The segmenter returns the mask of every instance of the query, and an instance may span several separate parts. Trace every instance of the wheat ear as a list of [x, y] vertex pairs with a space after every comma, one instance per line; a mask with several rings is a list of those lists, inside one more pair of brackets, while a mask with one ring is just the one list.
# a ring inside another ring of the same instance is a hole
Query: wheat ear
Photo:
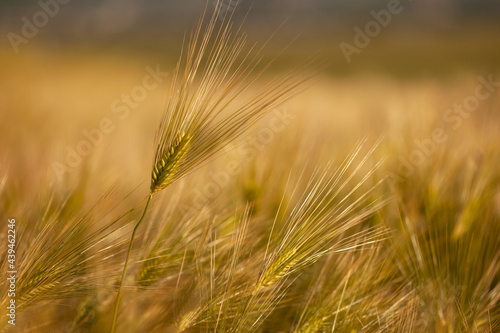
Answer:
[[151, 191], [151, 195], [165, 188], [173, 182], [177, 170], [181, 164], [184, 157], [190, 146], [190, 135], [183, 132], [178, 134], [173, 144], [165, 152], [161, 152], [160, 147], [157, 148], [156, 157], [152, 172], [151, 185], [150, 189]]

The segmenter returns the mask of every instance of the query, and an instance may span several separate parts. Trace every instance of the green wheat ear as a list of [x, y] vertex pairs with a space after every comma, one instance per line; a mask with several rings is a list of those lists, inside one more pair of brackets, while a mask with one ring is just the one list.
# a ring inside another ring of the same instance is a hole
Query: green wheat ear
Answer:
[[184, 132], [178, 134], [174, 140], [174, 142], [165, 152], [161, 153], [158, 150], [155, 160], [152, 172], [151, 185], [150, 190], [152, 195], [153, 194], [165, 188], [173, 182], [181, 164], [190, 146], [191, 140], [190, 136]]

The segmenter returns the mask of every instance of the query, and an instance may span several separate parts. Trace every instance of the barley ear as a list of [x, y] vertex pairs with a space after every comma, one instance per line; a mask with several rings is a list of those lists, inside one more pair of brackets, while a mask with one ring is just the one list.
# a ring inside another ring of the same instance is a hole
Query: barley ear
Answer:
[[283, 256], [278, 256], [268, 269], [265, 272], [261, 277], [257, 283], [257, 290], [260, 290], [273, 284], [283, 277], [287, 275], [292, 271], [300, 259], [294, 255], [298, 252], [296, 248], [295, 248], [285, 253]]
[[161, 150], [161, 146], [158, 147], [155, 157], [152, 173], [150, 190], [152, 195], [153, 194], [160, 191], [172, 183], [190, 146], [191, 140], [190, 136], [184, 132], [178, 134], [171, 145], [165, 150]]

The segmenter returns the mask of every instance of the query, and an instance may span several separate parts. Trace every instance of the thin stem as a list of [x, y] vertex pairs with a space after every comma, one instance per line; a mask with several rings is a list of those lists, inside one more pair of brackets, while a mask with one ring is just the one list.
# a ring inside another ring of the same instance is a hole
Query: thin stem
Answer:
[[135, 226], [133, 230], [129, 246], [127, 255], [122, 274], [115, 306], [111, 331], [111, 333], [114, 333], [116, 328], [116, 322], [118, 313], [119, 305], [121, 297], [122, 287], [126, 273], [127, 268], [135, 236], [136, 231], [142, 222], [145, 216], [153, 194], [150, 194], [148, 199], [144, 210], [142, 215], [140, 219]]

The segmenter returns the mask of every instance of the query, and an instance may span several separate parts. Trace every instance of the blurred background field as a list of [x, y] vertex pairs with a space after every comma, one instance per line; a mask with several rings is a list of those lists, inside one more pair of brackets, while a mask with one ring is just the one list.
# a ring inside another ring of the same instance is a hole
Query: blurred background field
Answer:
[[[494, 332], [500, 329], [499, 290], [500, 244], [498, 224], [500, 220], [500, 113], [499, 86], [454, 128], [443, 118], [447, 110], [474, 94], [482, 76], [500, 83], [500, 2], [453, 0], [400, 2], [403, 10], [348, 64], [338, 44], [353, 43], [355, 26], [362, 27], [371, 20], [370, 11], [386, 9], [385, 1], [242, 1], [234, 16], [240, 21], [250, 10], [244, 25], [249, 44], [261, 44], [276, 31], [262, 55], [268, 60], [281, 53], [269, 71], [258, 80], [267, 81], [315, 54], [327, 65], [308, 89], [279, 109], [293, 116], [284, 128], [263, 144], [258, 132], [269, 126], [270, 117], [265, 118], [244, 138], [254, 151], [247, 156], [236, 149], [208, 164], [163, 194], [166, 202], [180, 200], [179, 207], [198, 209], [197, 197], [218, 213], [233, 204], [260, 199], [260, 214], [271, 220], [284, 193], [283, 186], [289, 171], [297, 173], [309, 162], [341, 161], [365, 137], [368, 147], [381, 139], [369, 165], [387, 159], [373, 176], [374, 180], [390, 178], [376, 194], [389, 198], [387, 206], [370, 222], [394, 228], [402, 241], [394, 246], [402, 264], [393, 264], [392, 292], [404, 294], [405, 312], [398, 314], [399, 326], [386, 318], [386, 326], [367, 326], [367, 331], [418, 331], [441, 332]], [[148, 191], [155, 130], [167, 100], [170, 74], [122, 119], [111, 105], [144, 81], [148, 66], [172, 74], [184, 40], [205, 6], [205, 1], [105, 1], [68, 2], [36, 35], [15, 52], [6, 35], [11, 32], [20, 34], [23, 16], [30, 18], [41, 8], [35, 1], [0, 1], [0, 210], [2, 218], [16, 217], [20, 224], [33, 223], [47, 206], [48, 197], [62, 202], [69, 196], [70, 210], [82, 215], [114, 184], [118, 184], [115, 204], [130, 208], [136, 206]], [[58, 175], [53, 163], [65, 163], [68, 147], [75, 150], [87, 132], [98, 128], [103, 118], [109, 118], [114, 126], [79, 164]], [[18, 319], [27, 331], [59, 332], [73, 320], [80, 295], [72, 296], [64, 313], [49, 309], [44, 328], [37, 329], [33, 318], [20, 312]], [[285, 313], [283, 328], [274, 324], [289, 307], [299, 312], [291, 301], [271, 315], [261, 331], [272, 332], [299, 331], [296, 318]], [[420, 142], [430, 139], [435, 128], [443, 129], [446, 140], [436, 145], [408, 171], [407, 164]], [[410, 262], [419, 248], [409, 246], [412, 232], [422, 236], [421, 243], [438, 234], [455, 240], [427, 247], [420, 254], [429, 264]], [[214, 180], [218, 170], [225, 169], [230, 161], [236, 161], [242, 170], [222, 185]], [[347, 315], [338, 319], [341, 332], [362, 331], [358, 322], [353, 324]], [[150, 320], [130, 303], [126, 309], [137, 324]], [[110, 270], [118, 276], [124, 246], [121, 242]], [[110, 316], [107, 308], [88, 331], [98, 331]], [[123, 241], [129, 234], [119, 229], [117, 239]], [[214, 183], [215, 191], [206, 190], [206, 183]], [[470, 250], [469, 256], [458, 251], [462, 246]]]

